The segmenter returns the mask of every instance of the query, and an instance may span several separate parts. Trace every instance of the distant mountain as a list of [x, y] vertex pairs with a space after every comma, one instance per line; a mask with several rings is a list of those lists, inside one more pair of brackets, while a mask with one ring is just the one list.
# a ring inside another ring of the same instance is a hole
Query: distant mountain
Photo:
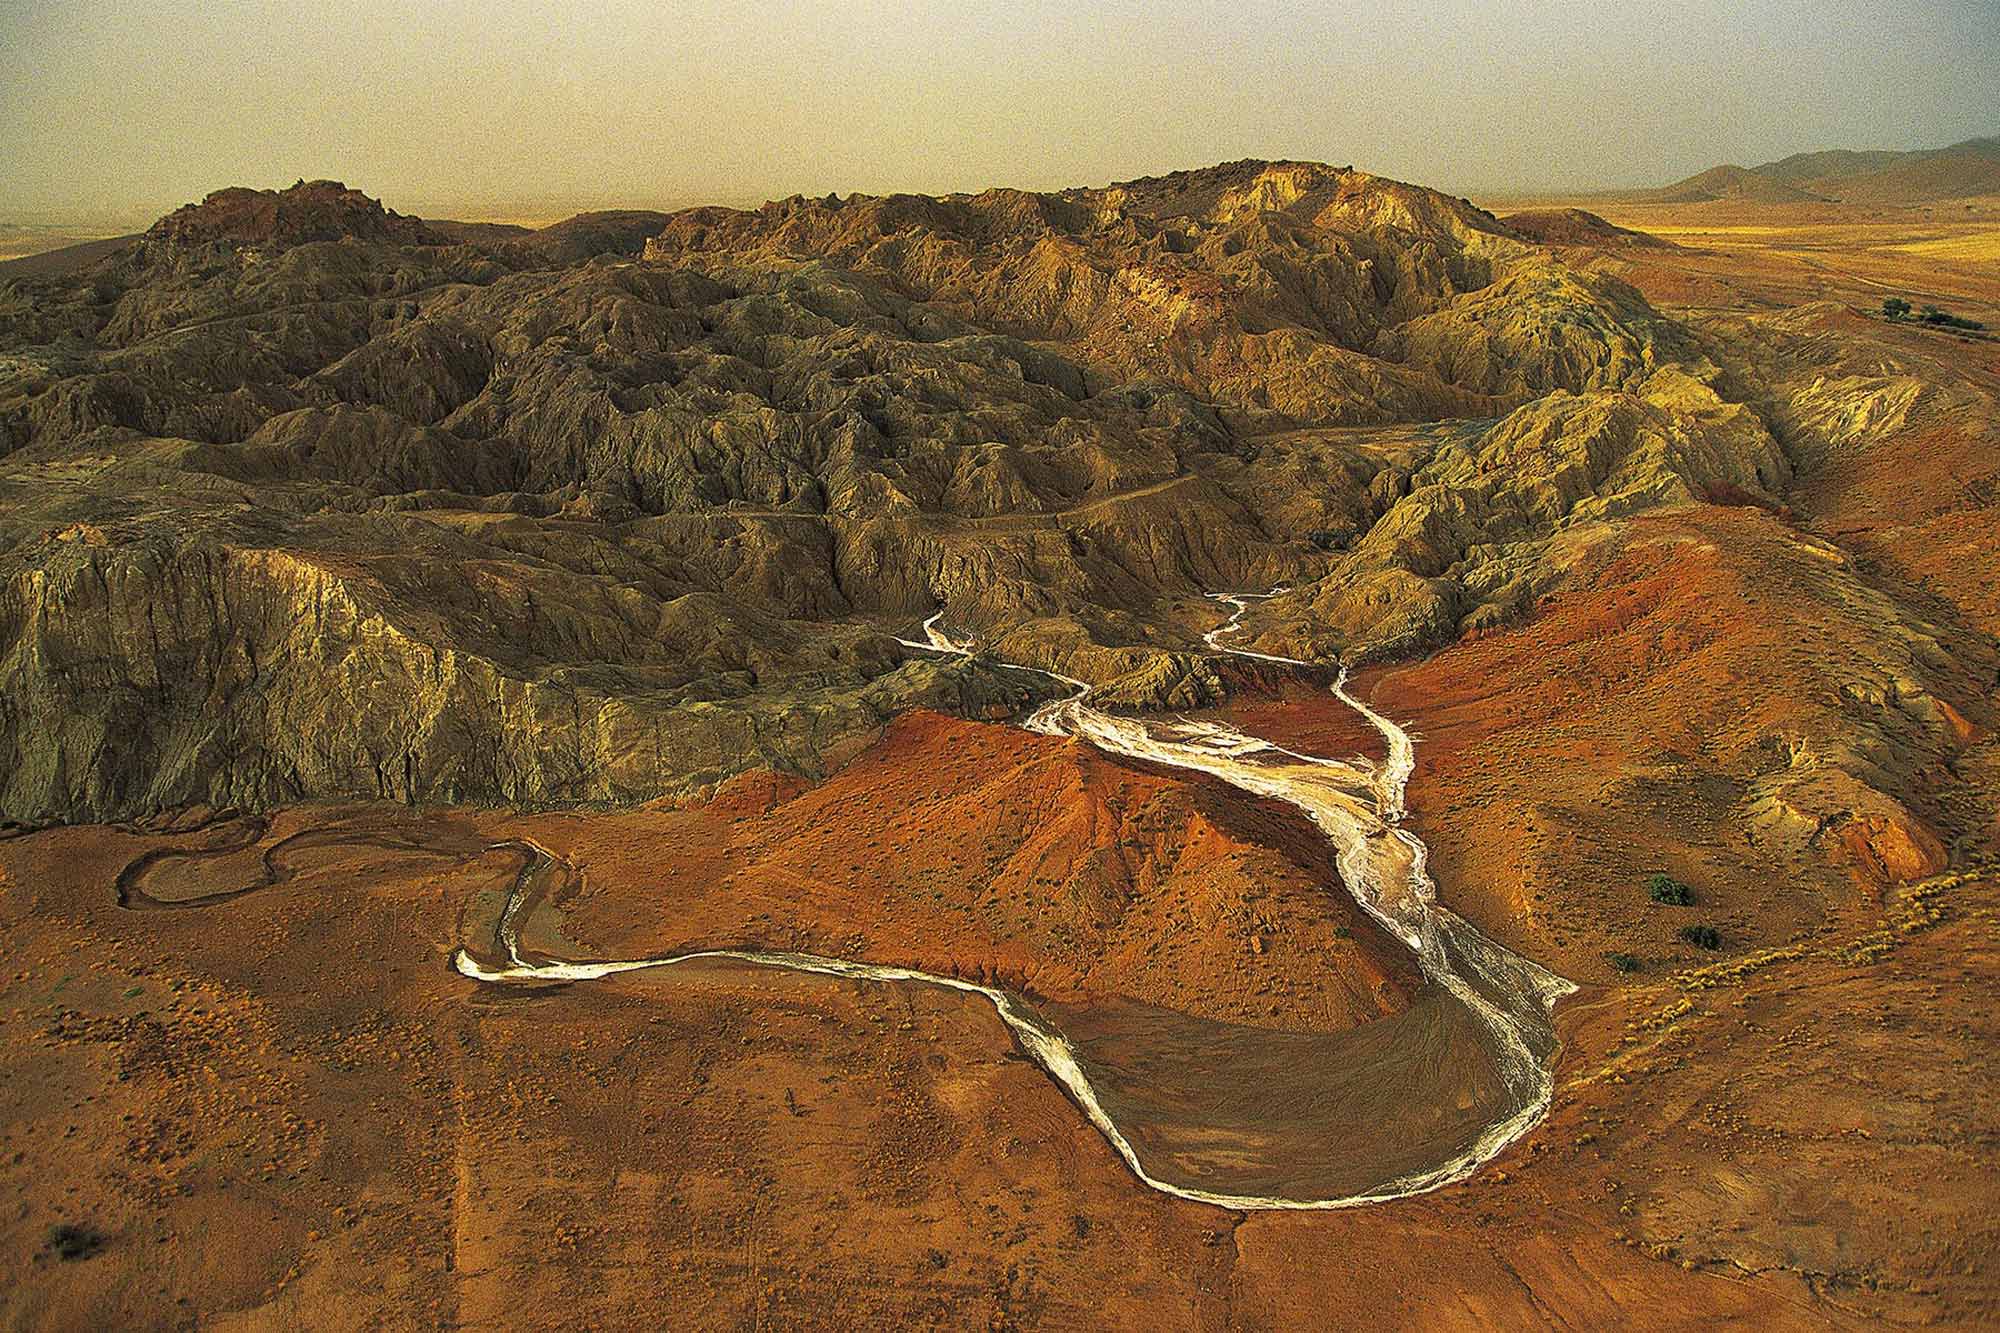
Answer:
[[1673, 203], [1695, 203], [1725, 200], [1767, 203], [1783, 203], [1825, 201], [1828, 197], [1766, 174], [1764, 168], [1748, 169], [1733, 164], [1715, 167], [1660, 190], [1647, 192], [1638, 197], [1648, 202]]
[[1795, 154], [1755, 169], [1755, 173], [1766, 179], [1791, 184], [1847, 179], [1887, 169], [1896, 165], [1909, 154], [1891, 151], [1828, 150], [1817, 152]]
[[613, 210], [583, 213], [546, 227], [535, 233], [530, 243], [557, 263], [575, 263], [600, 254], [637, 256], [643, 253], [647, 241], [665, 227], [672, 216], [666, 213], [644, 210]]
[[2000, 192], [2000, 137], [1983, 137], [1938, 149], [1905, 152], [1836, 150], [1797, 154], [1752, 168], [1730, 165], [1718, 166], [1668, 186], [1633, 197], [1644, 202], [1691, 203], [1725, 200], [1772, 203], [1830, 201], [1882, 204], [1931, 202]]

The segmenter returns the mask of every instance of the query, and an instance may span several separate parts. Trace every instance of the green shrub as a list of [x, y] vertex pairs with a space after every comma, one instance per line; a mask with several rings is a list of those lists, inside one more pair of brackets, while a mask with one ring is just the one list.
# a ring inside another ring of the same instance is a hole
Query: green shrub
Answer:
[[1718, 950], [1722, 942], [1719, 932], [1711, 926], [1703, 925], [1688, 925], [1680, 928], [1676, 934], [1682, 941], [1705, 950]]
[[1690, 906], [1695, 902], [1694, 892], [1690, 886], [1661, 872], [1650, 876], [1645, 884], [1652, 901], [1663, 905]]
[[1607, 952], [1604, 956], [1612, 968], [1621, 973], [1632, 973], [1641, 970], [1641, 960], [1636, 956], [1630, 953], [1613, 951]]
[[61, 1260], [70, 1261], [85, 1259], [97, 1253], [106, 1244], [106, 1238], [94, 1228], [85, 1224], [64, 1222], [51, 1226], [48, 1237], [48, 1246]]
[[1889, 320], [1900, 320], [1908, 317], [1912, 309], [1911, 304], [1903, 298], [1892, 296], [1884, 300], [1882, 304], [1882, 312]]

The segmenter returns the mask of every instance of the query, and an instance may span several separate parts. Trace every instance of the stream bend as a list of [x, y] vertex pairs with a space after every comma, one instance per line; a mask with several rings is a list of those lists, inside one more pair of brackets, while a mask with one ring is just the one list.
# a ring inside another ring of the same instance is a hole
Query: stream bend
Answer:
[[[1423, 843], [1403, 825], [1405, 788], [1414, 767], [1414, 741], [1401, 727], [1349, 693], [1344, 667], [1331, 691], [1383, 734], [1388, 756], [1381, 765], [1304, 755], [1218, 723], [1183, 721], [1164, 723], [1106, 713], [1089, 705], [1089, 685], [1054, 672], [1019, 666], [1068, 685], [1074, 693], [1037, 709], [1023, 724], [1032, 731], [1084, 739], [1106, 753], [1209, 774], [1252, 794], [1278, 798], [1305, 812], [1333, 844], [1341, 877], [1360, 907], [1411, 950], [1425, 978], [1477, 1033], [1498, 1074], [1497, 1104], [1476, 1136], [1446, 1157], [1364, 1189], [1322, 1197], [1224, 1192], [1164, 1179], [1152, 1172], [1109, 1109], [1072, 1040], [1022, 998], [991, 986], [908, 968], [791, 952], [719, 948], [630, 960], [570, 961], [523, 955], [519, 929], [538, 875], [560, 859], [541, 845], [523, 839], [498, 846], [529, 854], [498, 917], [490, 962], [460, 948], [451, 959], [456, 971], [489, 985], [580, 982], [705, 959], [880, 983], [915, 984], [978, 995], [989, 1003], [1026, 1053], [1058, 1083], [1144, 1184], [1169, 1195], [1236, 1210], [1316, 1210], [1360, 1206], [1419, 1194], [1464, 1178], [1532, 1128], [1551, 1104], [1556, 1040], [1550, 1010], [1572, 984], [1487, 939], [1437, 901]], [[1304, 668], [1311, 663], [1231, 648], [1219, 641], [1236, 632], [1249, 605], [1273, 594], [1217, 594], [1235, 613], [1204, 640], [1214, 651]], [[898, 640], [910, 648], [963, 656], [973, 650], [940, 630], [941, 612], [924, 622], [924, 640]]]

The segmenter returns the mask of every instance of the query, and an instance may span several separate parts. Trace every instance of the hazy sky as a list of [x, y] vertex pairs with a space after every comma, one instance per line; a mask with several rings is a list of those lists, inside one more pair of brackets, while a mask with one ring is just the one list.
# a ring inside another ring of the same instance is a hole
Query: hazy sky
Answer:
[[408, 212], [540, 215], [591, 206], [756, 200], [781, 194], [1087, 184], [1249, 156], [1327, 159], [1467, 193], [1661, 183], [1720, 161], [1753, 163], [1816, 147], [1927, 147], [2000, 130], [2000, 0], [1763, 0], [1594, 0], [1348, 0], [869, 2], [813, 0], [0, 0], [0, 219], [110, 211], [144, 219], [225, 184], [282, 185], [300, 176], [341, 178]]

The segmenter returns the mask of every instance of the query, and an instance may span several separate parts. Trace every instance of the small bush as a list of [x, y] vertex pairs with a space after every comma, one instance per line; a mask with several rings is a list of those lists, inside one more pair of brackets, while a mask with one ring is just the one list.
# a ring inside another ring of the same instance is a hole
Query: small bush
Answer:
[[1688, 925], [1680, 928], [1676, 934], [1682, 941], [1705, 950], [1718, 950], [1721, 946], [1721, 937], [1718, 931], [1708, 925]]
[[74, 1261], [89, 1258], [104, 1247], [107, 1239], [94, 1228], [83, 1223], [58, 1223], [49, 1229], [48, 1247], [63, 1261]]
[[1641, 970], [1641, 960], [1636, 956], [1630, 953], [1613, 951], [1605, 953], [1605, 958], [1613, 969], [1621, 973], [1632, 973]]
[[1695, 901], [1694, 891], [1690, 886], [1662, 872], [1651, 875], [1646, 882], [1648, 893], [1652, 901], [1659, 904], [1677, 906], [1692, 906]]
[[1972, 331], [1983, 330], [1984, 326], [1981, 322], [1960, 317], [1949, 313], [1934, 305], [1927, 305], [1923, 308], [1922, 322], [1932, 325]]
[[1911, 304], [1903, 298], [1892, 296], [1884, 300], [1882, 306], [1883, 313], [1889, 320], [1900, 320], [1908, 317], [1912, 309]]

